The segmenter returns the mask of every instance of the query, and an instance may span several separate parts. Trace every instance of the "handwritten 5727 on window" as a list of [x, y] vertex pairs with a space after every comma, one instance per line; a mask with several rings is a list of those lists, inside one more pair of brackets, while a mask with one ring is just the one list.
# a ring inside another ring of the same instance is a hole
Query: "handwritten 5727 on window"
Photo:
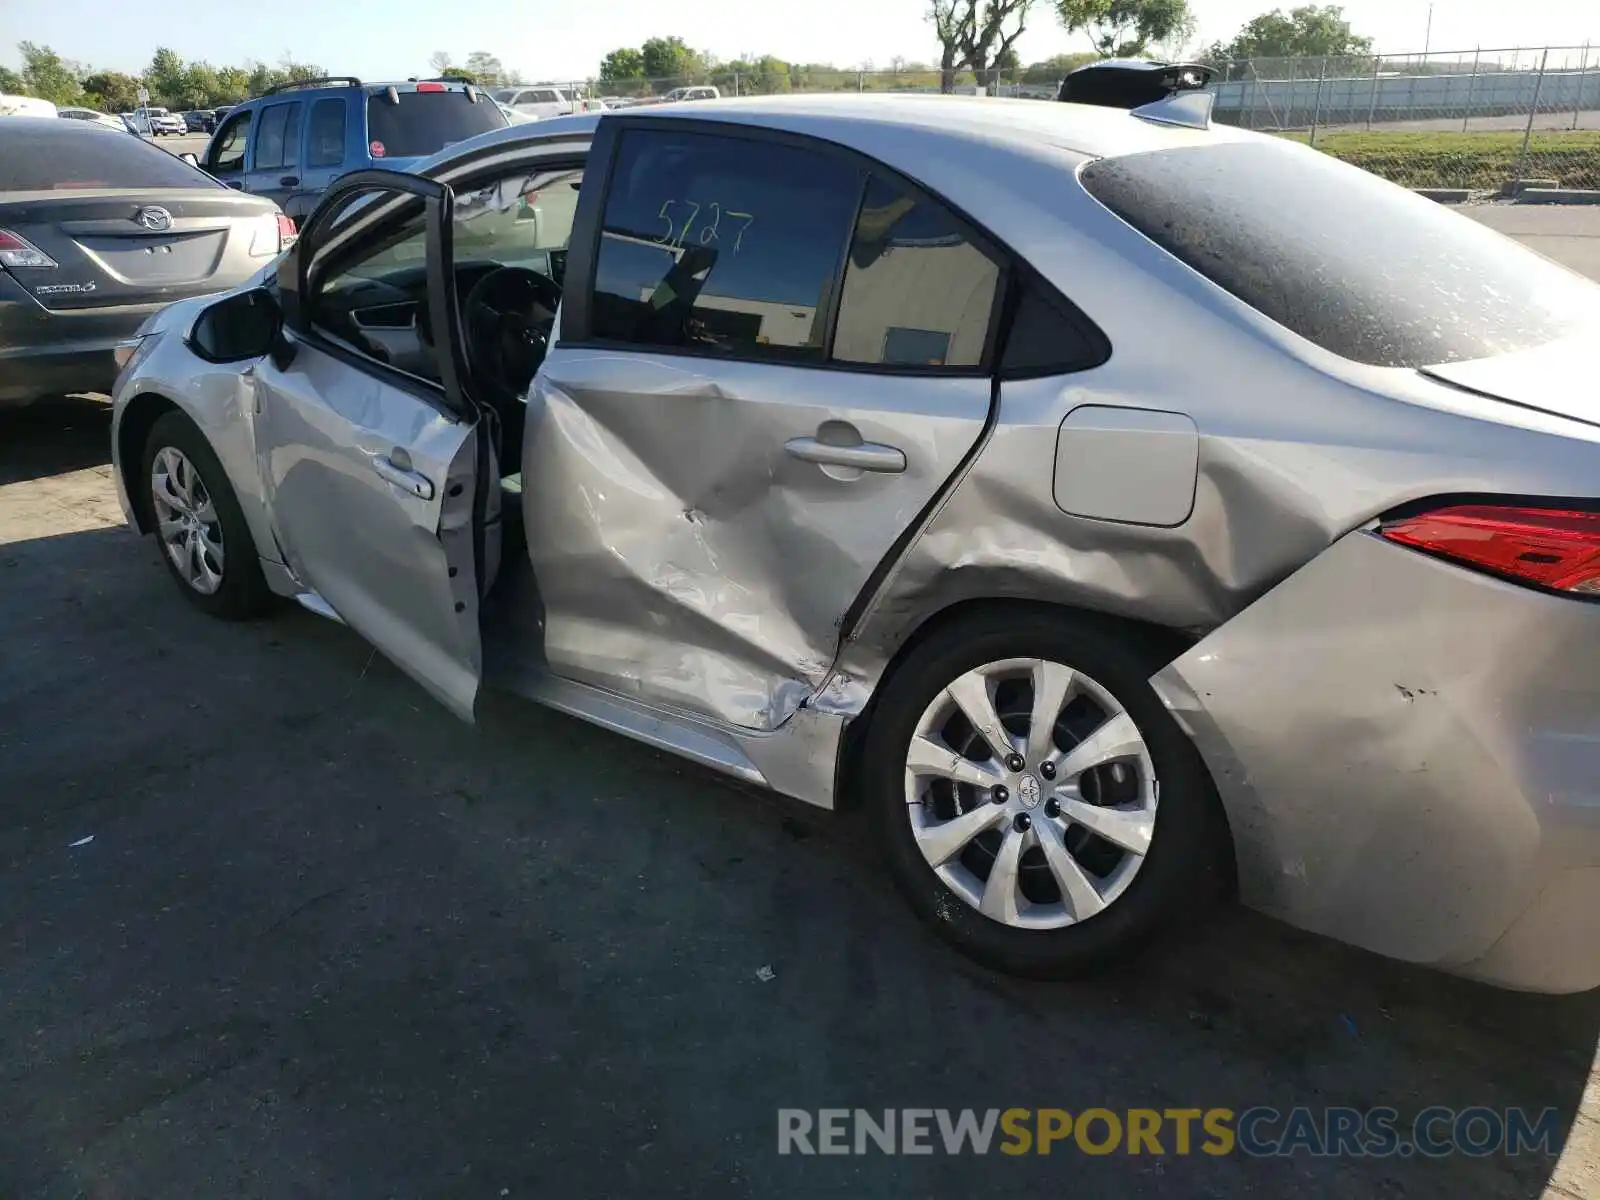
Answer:
[[732, 252], [736, 254], [742, 250], [743, 236], [753, 224], [755, 219], [752, 213], [728, 210], [716, 201], [703, 203], [669, 198], [663, 202], [657, 218], [665, 224], [665, 230], [655, 238], [659, 245], [680, 248], [687, 243], [708, 246], [720, 244], [723, 238], [723, 220], [730, 222], [729, 232], [732, 236]]

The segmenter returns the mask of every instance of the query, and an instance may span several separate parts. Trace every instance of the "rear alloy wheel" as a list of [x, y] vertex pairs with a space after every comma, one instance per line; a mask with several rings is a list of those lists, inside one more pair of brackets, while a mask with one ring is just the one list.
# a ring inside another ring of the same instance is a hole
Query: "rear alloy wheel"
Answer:
[[1030, 610], [1002, 620], [981, 615], [938, 631], [886, 684], [868, 738], [865, 765], [874, 825], [898, 885], [938, 932], [973, 957], [1011, 973], [1047, 977], [1073, 976], [1131, 952], [1220, 892], [1227, 856], [1220, 812], [1197, 754], [1147, 684], [1161, 657], [1127, 643], [1128, 631], [1114, 624]]
[[274, 599], [265, 582], [248, 528], [220, 461], [198, 428], [185, 415], [172, 411], [155, 422], [145, 447], [143, 477], [150, 502], [150, 514], [164, 563], [186, 597], [209, 614], [234, 620], [269, 612]]

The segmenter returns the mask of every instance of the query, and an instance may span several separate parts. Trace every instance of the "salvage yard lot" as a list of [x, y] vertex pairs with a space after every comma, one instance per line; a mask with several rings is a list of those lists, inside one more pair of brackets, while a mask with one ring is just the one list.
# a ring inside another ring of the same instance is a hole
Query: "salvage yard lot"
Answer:
[[[1, 1197], [534, 1196], [698, 1196], [959, 1195], [1425, 1197], [1600, 1195], [1600, 1083], [1592, 1083], [1600, 997], [1523, 998], [1390, 963], [1229, 910], [1142, 963], [1092, 983], [1040, 987], [970, 967], [915, 926], [878, 872], [857, 827], [744, 791], [678, 761], [510, 697], [487, 695], [478, 728], [463, 727], [347, 631], [294, 609], [258, 624], [206, 620], [178, 598], [150, 547], [123, 528], [108, 480], [105, 405], [79, 398], [0, 415], [0, 887]], [[777, 1108], [1233, 1107], [1385, 1103], [1411, 1114], [1427, 1105], [1556, 1108], [1563, 1157], [1342, 1160], [1086, 1156], [1063, 1144], [1049, 1157], [779, 1158]], [[1594, 226], [1475, 209], [1553, 253], [1593, 245]]]

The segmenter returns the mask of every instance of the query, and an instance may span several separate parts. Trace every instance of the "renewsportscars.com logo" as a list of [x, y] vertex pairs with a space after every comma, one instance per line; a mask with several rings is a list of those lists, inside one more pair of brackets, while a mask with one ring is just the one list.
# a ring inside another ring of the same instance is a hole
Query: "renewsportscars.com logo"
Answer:
[[1261, 1106], [1238, 1111], [1229, 1108], [1087, 1109], [1075, 1113], [1064, 1109], [786, 1109], [777, 1110], [779, 1155], [960, 1154], [1050, 1155], [1054, 1149], [1091, 1155], [1245, 1155], [1253, 1157], [1423, 1157], [1560, 1154], [1561, 1124], [1556, 1108], [1546, 1108], [1533, 1115], [1523, 1109], [1429, 1107], [1404, 1122], [1397, 1109], [1340, 1107], [1279, 1109]]

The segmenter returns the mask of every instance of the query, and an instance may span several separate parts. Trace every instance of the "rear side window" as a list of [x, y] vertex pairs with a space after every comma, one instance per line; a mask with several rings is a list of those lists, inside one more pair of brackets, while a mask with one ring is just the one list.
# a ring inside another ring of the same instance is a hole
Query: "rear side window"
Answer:
[[998, 263], [975, 244], [970, 228], [945, 207], [885, 176], [874, 175], [867, 186], [845, 270], [833, 356], [841, 363], [924, 367], [977, 368], [983, 360], [1001, 277]]
[[475, 104], [463, 90], [436, 92], [400, 92], [397, 103], [391, 103], [382, 92], [369, 96], [367, 104], [368, 137], [373, 158], [429, 156], [448, 145], [506, 125], [506, 118], [491, 100], [482, 93]]
[[1333, 158], [1271, 139], [1154, 151], [1094, 161], [1083, 168], [1079, 178], [1090, 193], [1141, 233], [1254, 309], [1328, 351], [1359, 363], [1412, 369], [1522, 350], [1576, 332], [1600, 303], [1600, 289], [1495, 232]]
[[115, 135], [65, 121], [45, 126], [45, 133], [30, 129], [20, 133], [15, 126], [29, 126], [31, 122], [0, 122], [0, 192], [92, 188], [202, 188], [218, 185], [171, 154], [139, 138]]
[[307, 140], [307, 166], [311, 168], [340, 165], [343, 161], [346, 131], [345, 102], [343, 98], [330, 98], [317, 101], [312, 107], [308, 123]]
[[674, 131], [659, 133], [634, 130], [623, 135], [604, 212], [591, 319], [594, 337], [642, 345], [691, 349], [703, 353], [794, 362], [821, 362], [835, 282], [863, 186], [861, 171], [833, 156], [770, 142]]

